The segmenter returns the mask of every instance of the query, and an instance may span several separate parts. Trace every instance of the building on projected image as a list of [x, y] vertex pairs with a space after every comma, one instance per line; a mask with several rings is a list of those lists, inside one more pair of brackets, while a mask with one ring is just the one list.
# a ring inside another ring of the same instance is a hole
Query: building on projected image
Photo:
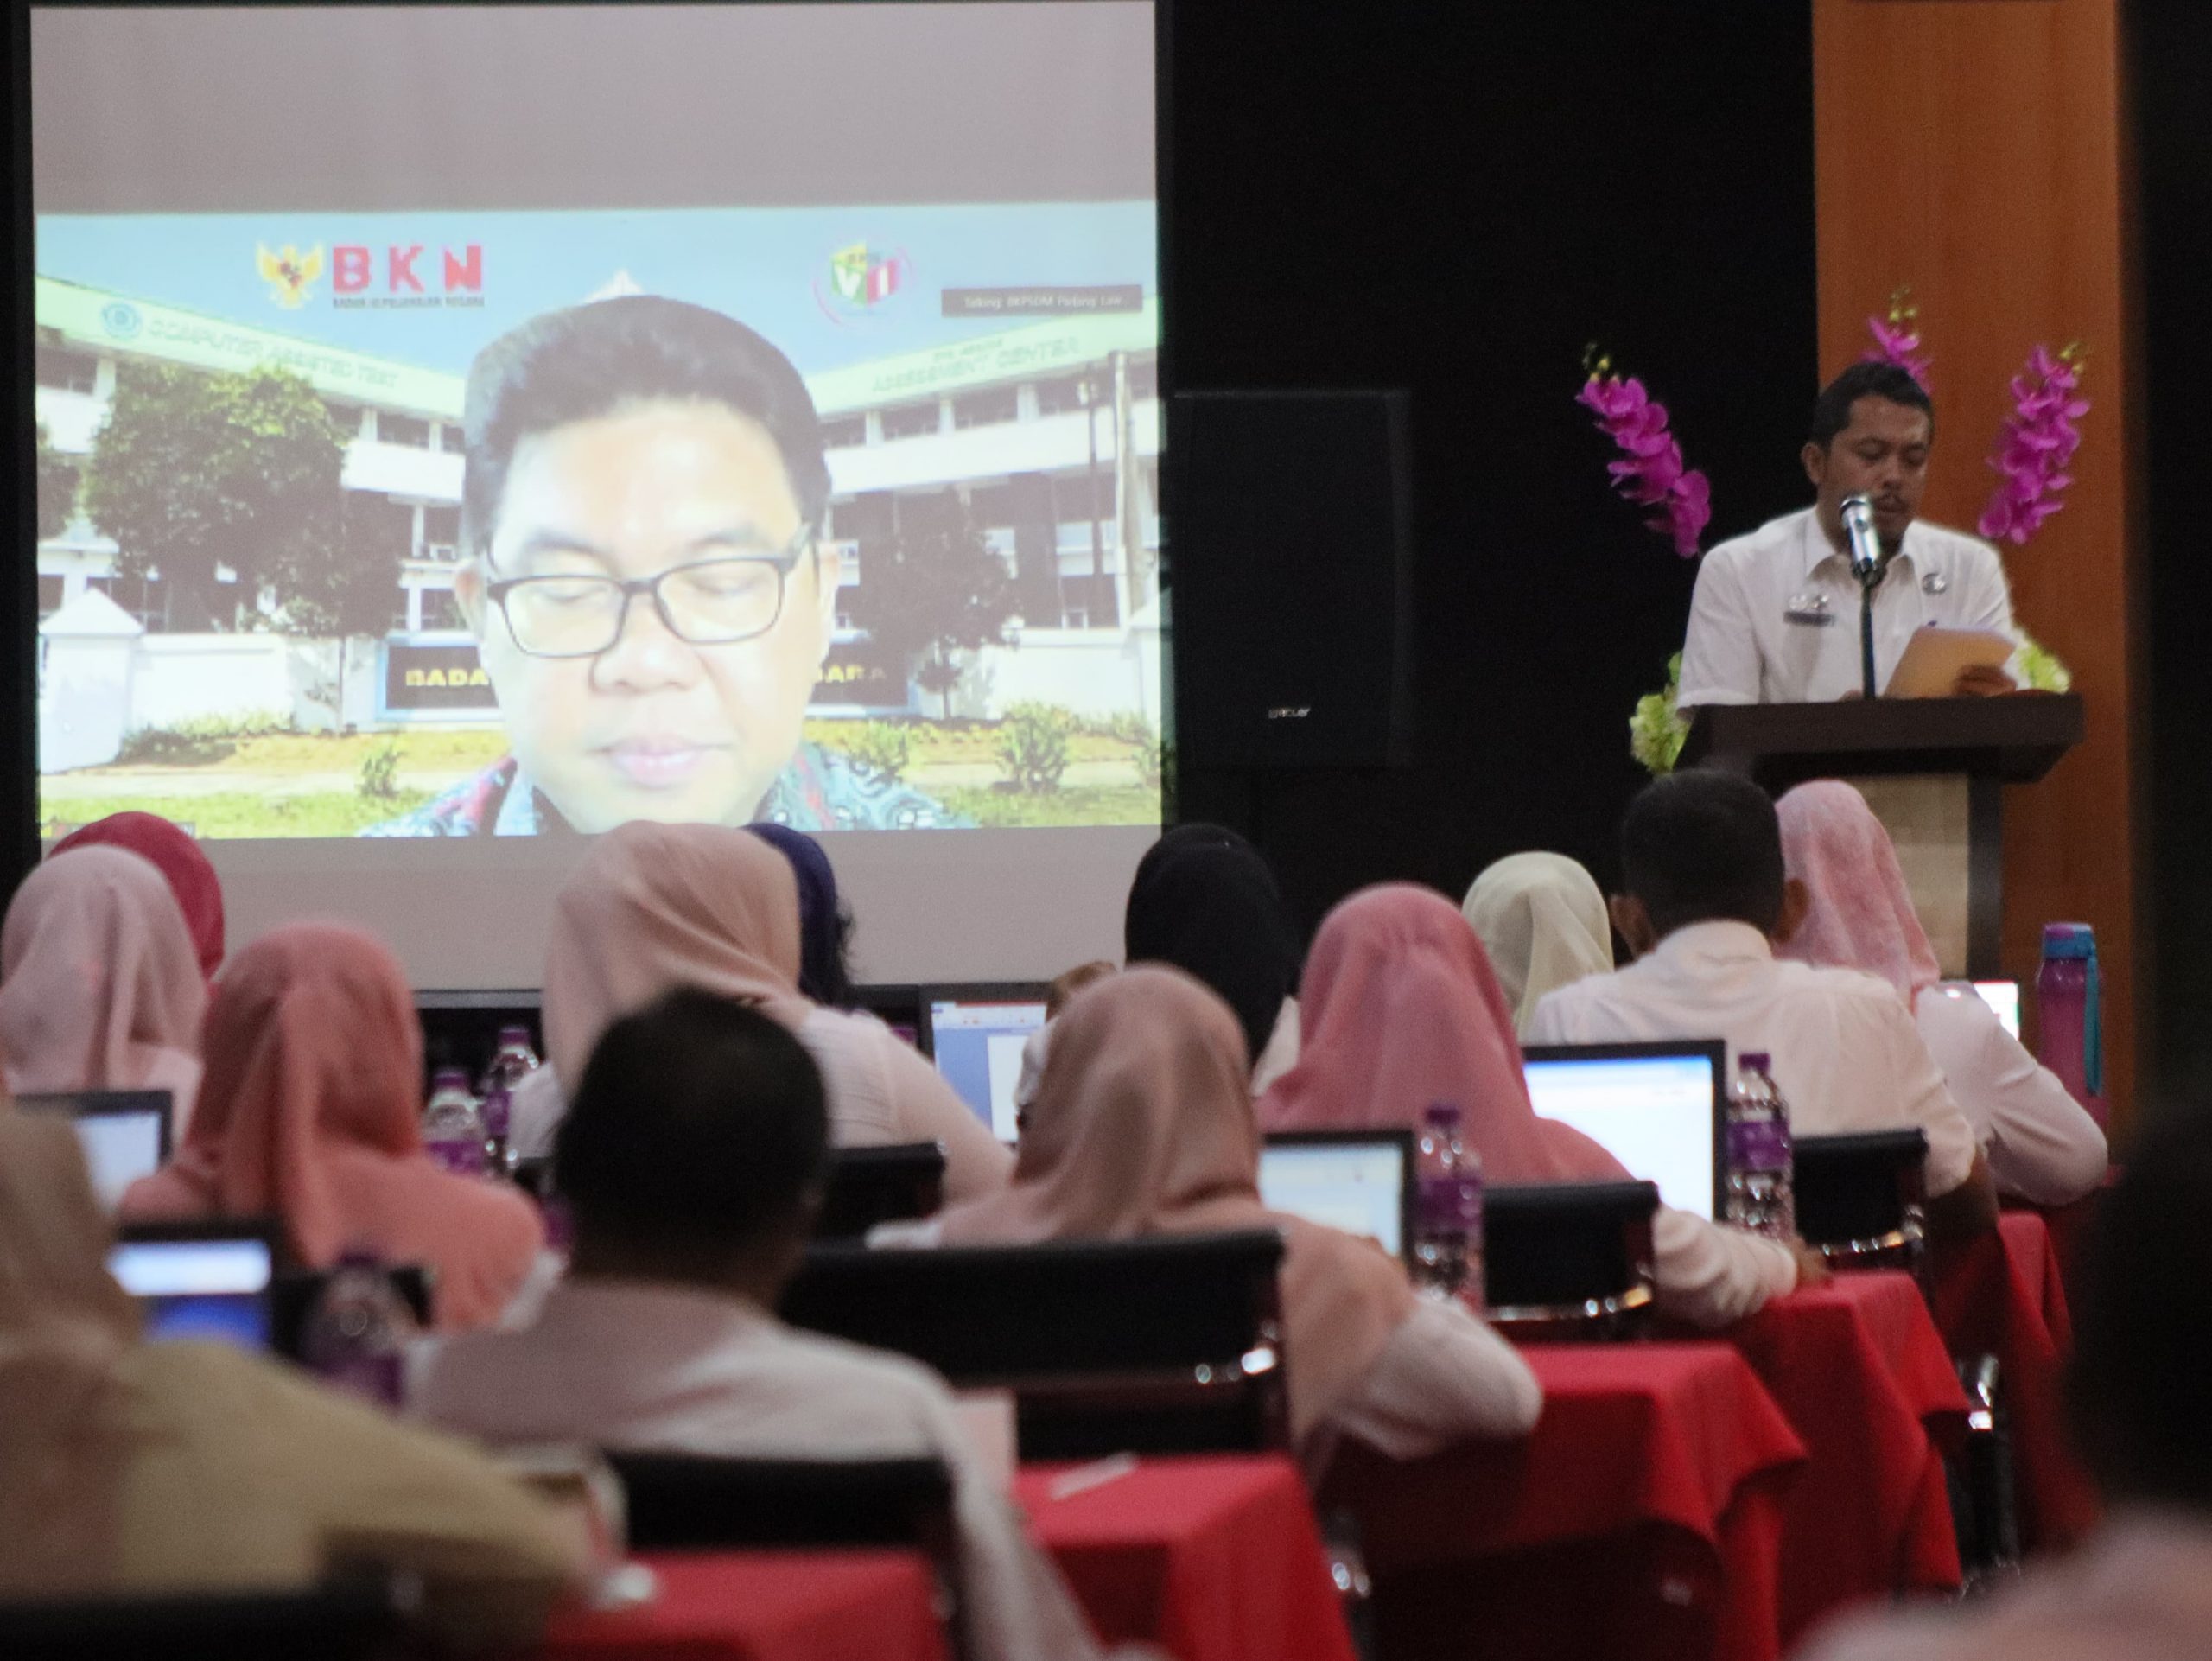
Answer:
[[[1021, 609], [1017, 646], [986, 648], [953, 696], [956, 714], [988, 717], [1028, 698], [1097, 714], [1128, 710], [1159, 720], [1159, 406], [1156, 300], [1139, 310], [1047, 321], [810, 375], [834, 481], [826, 539], [841, 561], [839, 627], [815, 708], [820, 715], [936, 713], [937, 704], [871, 657], [849, 597], [865, 584], [870, 544], [937, 522], [958, 502], [1014, 572]], [[276, 710], [304, 727], [448, 724], [486, 722], [493, 708], [453, 593], [461, 482], [462, 378], [42, 277], [36, 283], [35, 411], [52, 446], [68, 461], [88, 454], [126, 360], [232, 372], [276, 363], [308, 380], [349, 435], [342, 481], [384, 523], [398, 569], [389, 629], [371, 652], [355, 651], [338, 688], [335, 644], [289, 640], [279, 631], [209, 636], [174, 632], [159, 573], [132, 580], [117, 574], [117, 544], [79, 516], [37, 548], [43, 659], [80, 629], [116, 652], [120, 634], [134, 639], [124, 729]], [[329, 646], [327, 664], [307, 648]]]

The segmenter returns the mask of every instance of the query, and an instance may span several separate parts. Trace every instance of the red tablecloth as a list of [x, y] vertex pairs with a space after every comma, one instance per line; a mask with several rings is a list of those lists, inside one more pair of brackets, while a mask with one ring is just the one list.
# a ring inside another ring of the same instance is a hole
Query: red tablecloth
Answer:
[[2016, 1201], [2005, 1201], [2006, 1211], [2018, 1211], [2040, 1217], [2046, 1225], [2066, 1298], [2070, 1304], [2079, 1297], [2078, 1275], [2083, 1243], [2107, 1190], [2117, 1175], [2116, 1167], [2101, 1187], [2078, 1200], [2059, 1206], [2036, 1206]]
[[1026, 1466], [1017, 1479], [1016, 1499], [1027, 1515], [1032, 1537], [1051, 1553], [1104, 1640], [1152, 1642], [1183, 1661], [1351, 1661], [1354, 1652], [1304, 1483], [1287, 1459], [1224, 1457], [1145, 1460], [1128, 1473], [1060, 1499], [1052, 1498], [1053, 1481], [1072, 1467]]
[[1898, 1590], [1955, 1588], [1961, 1577], [1940, 1446], [1963, 1431], [1967, 1405], [1948, 1350], [1915, 1281], [1901, 1272], [1846, 1274], [1825, 1287], [1779, 1298], [1729, 1333], [1808, 1448], [1809, 1464], [1789, 1496], [1782, 1550], [1782, 1636], [1789, 1644], [1823, 1615], [1842, 1604]]
[[1331, 1473], [1324, 1505], [1349, 1506], [1360, 1518], [1376, 1591], [1377, 1635], [1385, 1657], [1440, 1655], [1770, 1658], [1778, 1653], [1777, 1578], [1784, 1492], [1804, 1458], [1803, 1448], [1739, 1353], [1725, 1344], [1706, 1342], [1533, 1346], [1523, 1352], [1546, 1391], [1544, 1416], [1527, 1441], [1468, 1444], [1403, 1465], [1351, 1448]]
[[2063, 1421], [2060, 1378], [2072, 1335], [2062, 1277], [2043, 1219], [2030, 1212], [2003, 1212], [1997, 1231], [1939, 1252], [1931, 1262], [1928, 1301], [1955, 1355], [1995, 1354], [2009, 1416], [2024, 1543], [2031, 1549], [2059, 1549], [2078, 1539], [2096, 1520], [2101, 1508], [2093, 1486], [2071, 1454]]
[[657, 1597], [637, 1608], [604, 1613], [569, 1610], [556, 1615], [540, 1653], [543, 1661], [582, 1661], [619, 1657], [623, 1661], [945, 1661], [949, 1652], [934, 1607], [931, 1574], [918, 1553], [869, 1550], [830, 1552], [763, 1551], [646, 1555], [659, 1583]]

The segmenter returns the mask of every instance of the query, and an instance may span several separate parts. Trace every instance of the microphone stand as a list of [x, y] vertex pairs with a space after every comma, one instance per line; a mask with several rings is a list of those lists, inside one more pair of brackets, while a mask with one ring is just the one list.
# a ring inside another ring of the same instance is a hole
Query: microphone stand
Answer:
[[1872, 595], [1886, 575], [1888, 559], [1886, 554], [1856, 571], [1861, 589], [1860, 625], [1863, 697], [1871, 701], [1878, 697], [1876, 684], [1873, 622], [1872, 612]]

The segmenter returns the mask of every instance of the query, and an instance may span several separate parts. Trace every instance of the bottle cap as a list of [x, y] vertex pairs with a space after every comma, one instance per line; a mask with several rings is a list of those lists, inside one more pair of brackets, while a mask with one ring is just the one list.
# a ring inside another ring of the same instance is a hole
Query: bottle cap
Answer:
[[1434, 1126], [1456, 1126], [1462, 1119], [1462, 1111], [1457, 1104], [1443, 1101], [1435, 1101], [1428, 1104], [1424, 1112], [1425, 1122]]
[[499, 1029], [497, 1041], [498, 1046], [504, 1047], [511, 1043], [528, 1045], [530, 1039], [529, 1028], [525, 1026], [519, 1024], [505, 1025]]
[[468, 1081], [467, 1069], [457, 1066], [442, 1066], [435, 1070], [433, 1080], [434, 1090], [453, 1085], [467, 1088]]
[[2079, 960], [2093, 958], [2095, 955], [2094, 931], [2088, 924], [2059, 922], [2045, 924], [2043, 932], [2043, 955], [2045, 959]]
[[1764, 1074], [1770, 1073], [1770, 1052], [1743, 1052], [1738, 1058], [1739, 1069]]

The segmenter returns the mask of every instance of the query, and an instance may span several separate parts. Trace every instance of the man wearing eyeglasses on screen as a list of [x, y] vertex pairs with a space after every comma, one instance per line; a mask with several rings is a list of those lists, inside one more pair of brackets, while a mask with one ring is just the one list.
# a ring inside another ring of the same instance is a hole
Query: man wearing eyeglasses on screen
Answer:
[[719, 312], [664, 298], [630, 296], [543, 315], [492, 343], [472, 364], [466, 396], [462, 536], [467, 555], [454, 583], [506, 725], [512, 754], [411, 813], [370, 830], [371, 836], [530, 835], [567, 827], [594, 833], [632, 819], [739, 824], [766, 818], [806, 829], [931, 827], [961, 823], [920, 792], [859, 773], [842, 758], [803, 741], [803, 719], [833, 636], [837, 575], [818, 538], [830, 487], [815, 409], [797, 370], [766, 340]]

